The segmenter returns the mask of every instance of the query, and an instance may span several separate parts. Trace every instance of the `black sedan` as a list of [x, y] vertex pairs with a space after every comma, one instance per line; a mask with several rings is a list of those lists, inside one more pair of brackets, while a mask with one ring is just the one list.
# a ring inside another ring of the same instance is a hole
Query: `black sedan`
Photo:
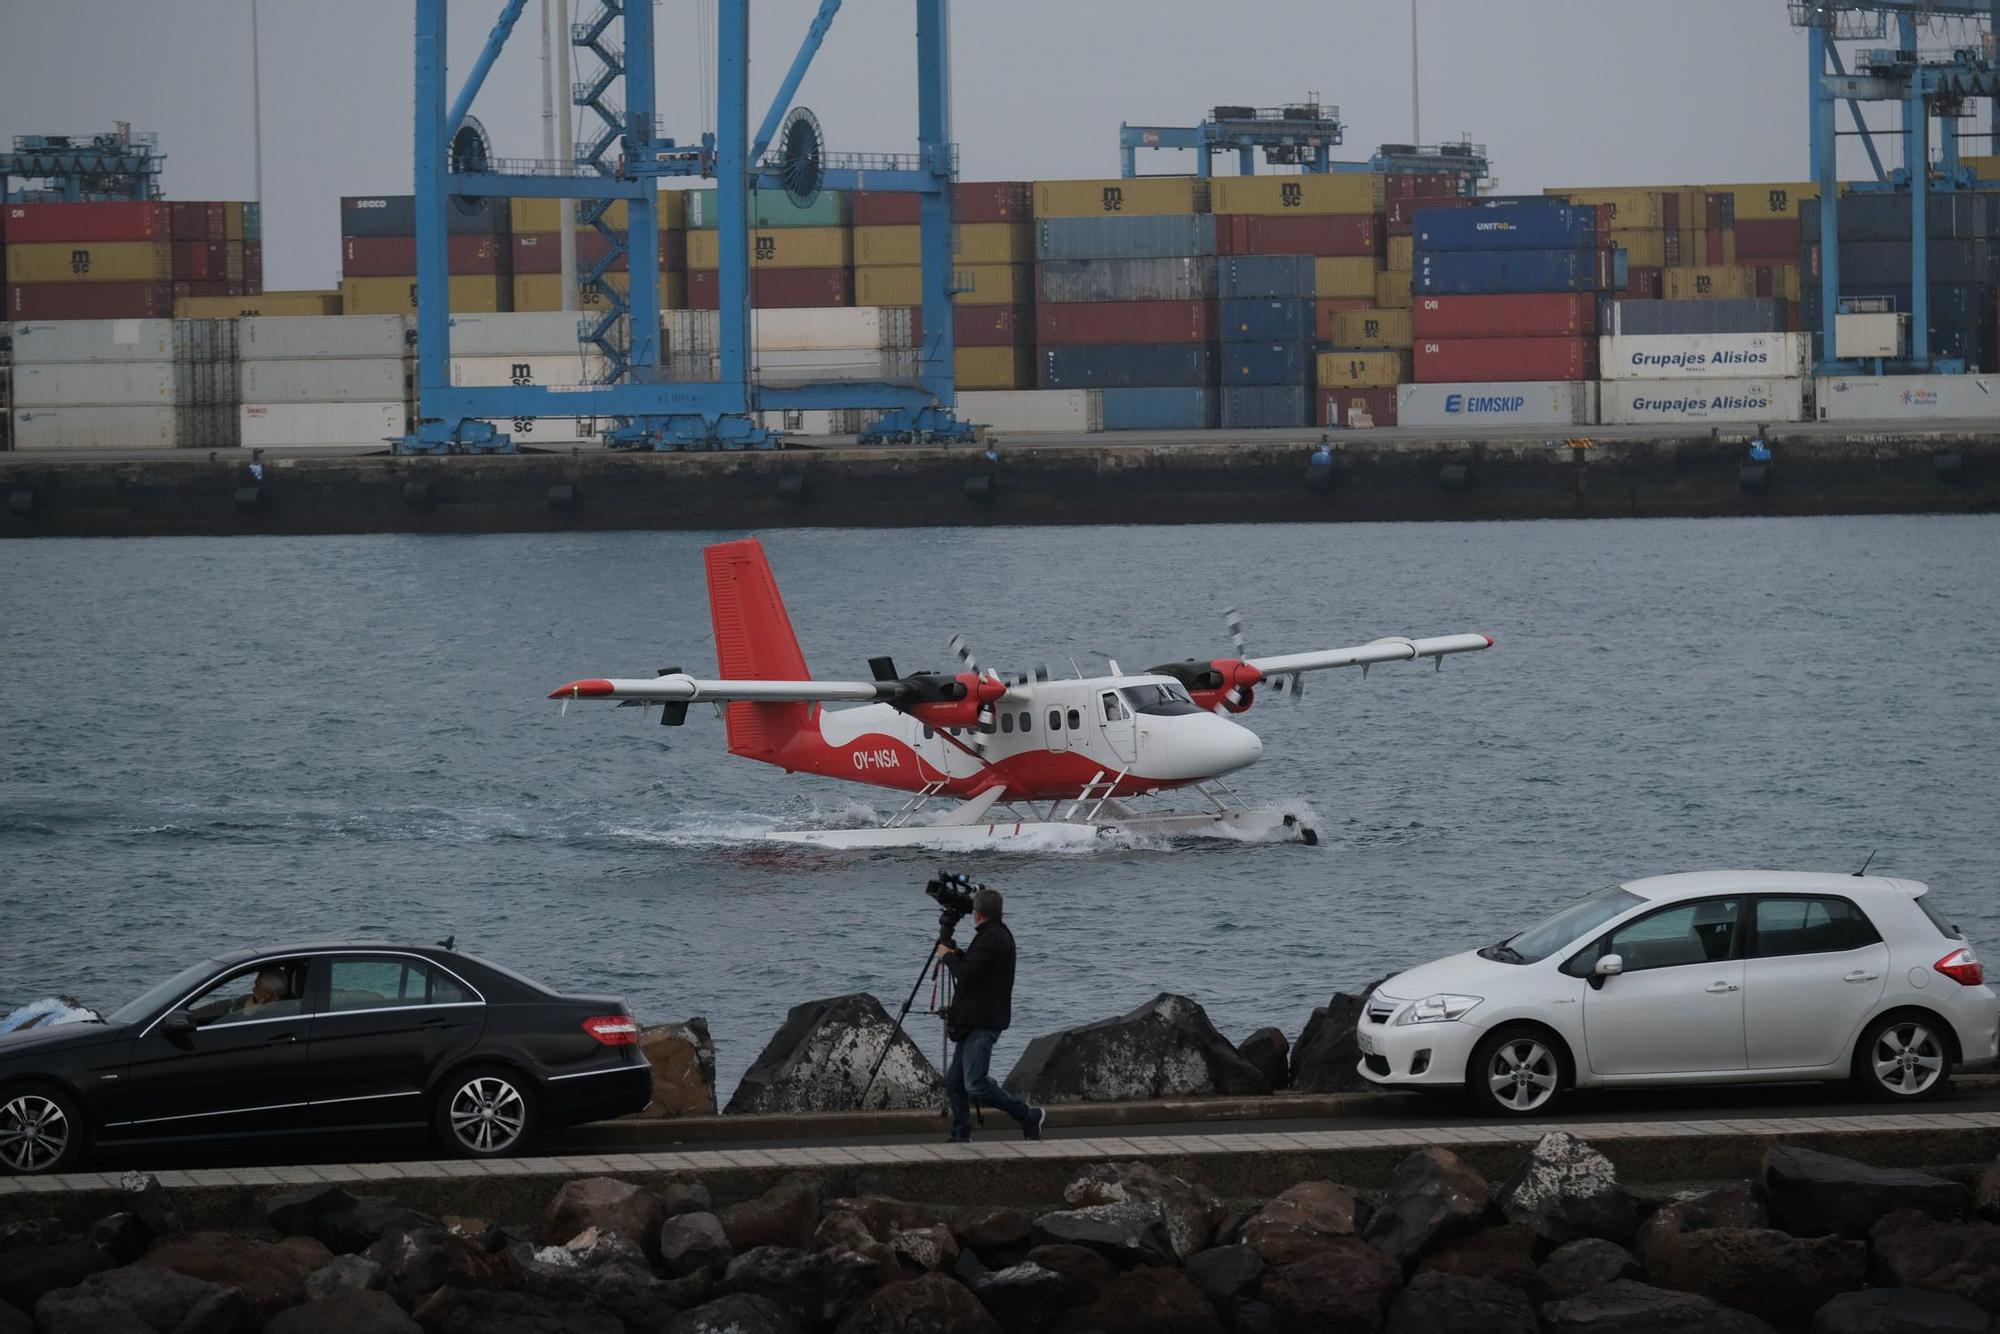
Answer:
[[619, 999], [560, 995], [493, 963], [443, 948], [384, 944], [319, 944], [227, 954], [195, 964], [97, 1022], [0, 1034], [0, 1173], [33, 1174], [65, 1171], [91, 1146], [119, 1147], [172, 1141], [430, 1128], [447, 1151], [470, 1157], [502, 1157], [523, 1148], [539, 1128], [637, 1112], [651, 1099], [651, 1070], [639, 1048], [639, 1028]]

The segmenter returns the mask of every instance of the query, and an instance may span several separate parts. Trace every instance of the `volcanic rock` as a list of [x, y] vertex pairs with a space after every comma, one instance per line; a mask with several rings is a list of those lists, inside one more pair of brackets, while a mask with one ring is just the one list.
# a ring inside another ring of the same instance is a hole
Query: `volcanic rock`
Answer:
[[802, 1174], [784, 1178], [755, 1199], [730, 1206], [718, 1215], [732, 1247], [739, 1252], [762, 1246], [777, 1246], [807, 1249], [820, 1219], [821, 1191], [818, 1183]]
[[1964, 1298], [1915, 1288], [1877, 1288], [1841, 1294], [1831, 1299], [1813, 1314], [1810, 1334], [1986, 1334], [1993, 1320], [1987, 1311]]
[[1367, 1241], [1406, 1267], [1437, 1243], [1478, 1229], [1488, 1210], [1491, 1196], [1486, 1182], [1448, 1150], [1432, 1146], [1409, 1155], [1394, 1169], [1383, 1200], [1369, 1217], [1363, 1236]]
[[266, 1202], [265, 1219], [280, 1235], [313, 1237], [336, 1253], [361, 1252], [388, 1233], [415, 1228], [442, 1228], [440, 1220], [411, 1209], [390, 1197], [354, 1196], [338, 1186], [328, 1185], [275, 1195]]
[[1132, 1203], [1156, 1205], [1162, 1213], [1176, 1257], [1182, 1260], [1208, 1246], [1226, 1210], [1218, 1196], [1206, 1187], [1139, 1162], [1093, 1164], [1064, 1188], [1064, 1199], [1073, 1206]]
[[668, 1217], [695, 1212], [713, 1212], [713, 1204], [710, 1191], [698, 1181], [673, 1181], [655, 1190]]
[[1533, 1230], [1525, 1224], [1509, 1223], [1446, 1242], [1419, 1263], [1418, 1273], [1436, 1272], [1496, 1281], [1533, 1293], [1537, 1290], [1536, 1252], [1539, 1240]]
[[1187, 1258], [1185, 1265], [1188, 1276], [1207, 1299], [1220, 1310], [1227, 1311], [1239, 1301], [1253, 1294], [1266, 1267], [1260, 1256], [1248, 1245], [1238, 1244], [1207, 1249]]
[[719, 1274], [725, 1269], [734, 1252], [720, 1219], [712, 1213], [699, 1212], [683, 1214], [666, 1219], [659, 1232], [657, 1250], [661, 1265], [672, 1276], [679, 1277], [701, 1270]]
[[512, 1271], [504, 1258], [489, 1253], [475, 1243], [441, 1229], [411, 1228], [387, 1234], [368, 1248], [364, 1257], [382, 1266], [385, 1290], [404, 1308], [412, 1308], [428, 1294], [447, 1286], [463, 1290], [498, 1289], [511, 1285]]
[[1401, 1267], [1377, 1250], [1355, 1237], [1330, 1238], [1298, 1260], [1267, 1271], [1258, 1289], [1260, 1298], [1278, 1310], [1292, 1329], [1378, 1329], [1402, 1280]]
[[666, 1220], [665, 1206], [658, 1196], [642, 1187], [605, 1176], [568, 1181], [546, 1207], [538, 1233], [543, 1244], [562, 1244], [588, 1229], [625, 1236], [640, 1244], [651, 1255], [656, 1257], [661, 1226]]
[[766, 1297], [810, 1326], [828, 1325], [840, 1320], [876, 1287], [876, 1266], [861, 1255], [841, 1251], [814, 1252], [777, 1246], [759, 1246], [736, 1256], [727, 1267], [720, 1286], [724, 1292], [749, 1293]]
[[1744, 1182], [1728, 1186], [1683, 1194], [1664, 1203], [1642, 1223], [1633, 1240], [1633, 1252], [1642, 1257], [1649, 1248], [1664, 1239], [1684, 1232], [1717, 1227], [1758, 1229], [1771, 1227], [1769, 1214], [1753, 1185]]
[[1798, 1236], [1836, 1235], [1865, 1239], [1878, 1219], [1896, 1210], [1913, 1210], [1938, 1219], [1961, 1217], [1971, 1209], [1971, 1190], [1957, 1182], [1912, 1170], [1875, 1168], [1848, 1159], [1801, 1148], [1779, 1147], [1767, 1151], [1764, 1158], [1764, 1184], [1775, 1226]]
[[229, 1287], [158, 1266], [138, 1265], [92, 1273], [76, 1285], [47, 1293], [36, 1305], [34, 1326], [43, 1334], [123, 1334], [127, 1331], [198, 1331], [202, 1334], [235, 1334], [255, 1328], [242, 1294]]
[[304, 1277], [303, 1286], [308, 1300], [316, 1300], [345, 1292], [376, 1290], [383, 1288], [384, 1274], [382, 1266], [359, 1255], [345, 1254], [336, 1256], [328, 1263]]
[[666, 1334], [802, 1334], [802, 1327], [794, 1316], [766, 1298], [749, 1294], [731, 1294], [676, 1315], [666, 1328]]
[[125, 1211], [135, 1215], [154, 1239], [183, 1233], [185, 1229], [171, 1194], [152, 1174], [132, 1171], [124, 1174], [120, 1180], [121, 1207]]
[[1304, 1259], [1315, 1251], [1354, 1236], [1356, 1229], [1356, 1199], [1350, 1189], [1330, 1182], [1314, 1181], [1296, 1184], [1281, 1193], [1242, 1226], [1240, 1237], [1269, 1265], [1288, 1265]]
[[961, 1246], [979, 1252], [983, 1258], [1029, 1245], [1032, 1218], [1022, 1210], [1004, 1206], [993, 1206], [975, 1209], [959, 1218], [952, 1226]]
[[838, 1326], [837, 1334], [962, 1334], [1002, 1334], [1000, 1326], [967, 1288], [939, 1274], [930, 1274], [878, 1290], [861, 1302]]
[[942, 1079], [912, 1039], [898, 1028], [873, 995], [855, 994], [797, 1005], [742, 1079], [724, 1111], [728, 1114], [857, 1110], [869, 1070], [887, 1049], [868, 1097], [869, 1108], [925, 1108], [937, 1105], [943, 1090]]
[[1652, 1287], [1632, 1280], [1620, 1280], [1567, 1300], [1547, 1303], [1539, 1311], [1547, 1334], [1683, 1334], [1775, 1334], [1771, 1326], [1757, 1317], [1728, 1309], [1700, 1295]]
[[652, 1100], [639, 1116], [657, 1119], [715, 1115], [717, 1111], [715, 1050], [706, 1019], [695, 1017], [686, 1022], [646, 1026], [640, 1031], [639, 1046], [652, 1068]]
[[1057, 1334], [1067, 1331], [1091, 1331], [1095, 1334], [1224, 1334], [1224, 1327], [1214, 1308], [1184, 1272], [1169, 1268], [1140, 1268], [1120, 1274], [1091, 1305], [1072, 1309], [1056, 1325]]
[[1879, 1286], [1914, 1287], [1952, 1294], [1972, 1301], [1990, 1312], [2000, 1313], [2000, 1225], [1981, 1222], [1941, 1222], [1907, 1208], [1884, 1216], [1871, 1230], [1870, 1278]]
[[453, 1289], [441, 1322], [434, 1326], [439, 1334], [542, 1334], [625, 1334], [624, 1324], [615, 1316], [587, 1305], [561, 1302], [528, 1293]]
[[325, 1246], [311, 1238], [291, 1238], [281, 1243], [258, 1242], [224, 1232], [198, 1232], [163, 1240], [150, 1249], [140, 1263], [165, 1268], [241, 1291], [253, 1317], [260, 1326], [280, 1311], [306, 1301], [305, 1278], [333, 1258]]
[[1434, 1272], [1417, 1276], [1396, 1295], [1389, 1309], [1384, 1334], [1537, 1334], [1538, 1325], [1534, 1306], [1521, 1290], [1504, 1284]]
[[[384, 1292], [369, 1290], [348, 1290], [322, 1297], [279, 1313], [264, 1325], [264, 1334], [421, 1334], [422, 1327], [408, 1315]], [[445, 1328], [453, 1327], [448, 1319]]]
[[1264, 1027], [1255, 1031], [1237, 1045], [1237, 1052], [1248, 1063], [1262, 1073], [1274, 1091], [1288, 1088], [1290, 1081], [1289, 1058], [1289, 1043], [1283, 1032], [1275, 1027]]
[[1062, 1242], [1088, 1247], [1122, 1266], [1145, 1265], [1171, 1266], [1177, 1261], [1163, 1211], [1155, 1204], [1124, 1203], [1096, 1205], [1044, 1214], [1034, 1220], [1031, 1237], [1038, 1247]]
[[1316, 1007], [1290, 1052], [1290, 1088], [1297, 1093], [1322, 1093], [1364, 1091], [1373, 1087], [1357, 1072], [1361, 1057], [1354, 1034], [1368, 993], [1381, 984], [1382, 979], [1362, 987], [1358, 993], [1334, 993], [1326, 1007]]
[[1621, 1188], [1610, 1160], [1589, 1145], [1565, 1132], [1553, 1131], [1543, 1137], [1520, 1168], [1501, 1187], [1496, 1197], [1501, 1213], [1510, 1221], [1527, 1223], [1544, 1239], [1558, 1244], [1593, 1235], [1622, 1244], [1631, 1239], [1639, 1222], [1635, 1201]]
[[1036, 1246], [1028, 1252], [1027, 1262], [1060, 1274], [1068, 1285], [1071, 1303], [1081, 1305], [1094, 1302], [1099, 1294], [1119, 1273], [1117, 1265], [1093, 1248], [1071, 1243], [1052, 1243]]
[[1625, 1248], [1600, 1238], [1584, 1238], [1557, 1246], [1535, 1272], [1535, 1287], [1542, 1301], [1565, 1300], [1614, 1281], [1639, 1278], [1640, 1264]]
[[995, 1271], [974, 1271], [969, 1274], [962, 1263], [959, 1275], [1006, 1334], [1041, 1334], [1053, 1324], [1065, 1308], [1071, 1285], [1060, 1273], [1029, 1261]]
[[1798, 1238], [1770, 1229], [1709, 1228], [1672, 1235], [1650, 1247], [1644, 1261], [1646, 1280], [1655, 1286], [1700, 1294], [1732, 1308], [1778, 1323], [1817, 1308], [1837, 1294], [1864, 1286], [1868, 1252], [1864, 1243], [1831, 1237]]
[[119, 1265], [131, 1264], [142, 1254], [152, 1240], [151, 1232], [134, 1213], [120, 1211], [94, 1222], [86, 1236], [90, 1243], [100, 1248]]
[[1269, 1081], [1220, 1035], [1196, 1001], [1163, 992], [1150, 1001], [1121, 1016], [1043, 1035], [1031, 1042], [1005, 1081], [1006, 1089], [1033, 1104], [1267, 1094], [1272, 1091]]

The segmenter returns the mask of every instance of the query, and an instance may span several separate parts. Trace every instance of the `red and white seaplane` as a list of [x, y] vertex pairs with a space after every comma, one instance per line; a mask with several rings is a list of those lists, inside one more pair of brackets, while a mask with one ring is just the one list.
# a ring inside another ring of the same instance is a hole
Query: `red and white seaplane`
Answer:
[[[1256, 762], [1263, 749], [1258, 736], [1227, 717], [1250, 709], [1260, 685], [1299, 693], [1304, 672], [1390, 662], [1482, 651], [1495, 642], [1484, 634], [1380, 639], [1361, 646], [1265, 657], [1244, 657], [1241, 623], [1228, 616], [1238, 656], [1168, 664], [1126, 675], [1113, 660], [1110, 676], [1052, 680], [1045, 670], [1011, 679], [980, 668], [961, 638], [951, 639], [963, 671], [899, 675], [889, 657], [871, 659], [872, 681], [812, 679], [760, 542], [747, 539], [710, 546], [704, 550], [720, 679], [703, 679], [671, 666], [650, 679], [581, 679], [562, 685], [549, 696], [564, 702], [601, 698], [663, 709], [662, 723], [681, 726], [691, 703], [713, 702], [724, 713], [730, 753], [783, 768], [910, 793], [909, 800], [877, 828], [774, 831], [771, 839], [836, 848], [963, 847], [1026, 840], [1053, 847], [1119, 832], [1147, 836], [1317, 841], [1317, 833], [1292, 813], [1249, 809], [1221, 779]], [[1189, 812], [1151, 811], [1140, 800], [1178, 788], [1199, 792], [1209, 809]]]

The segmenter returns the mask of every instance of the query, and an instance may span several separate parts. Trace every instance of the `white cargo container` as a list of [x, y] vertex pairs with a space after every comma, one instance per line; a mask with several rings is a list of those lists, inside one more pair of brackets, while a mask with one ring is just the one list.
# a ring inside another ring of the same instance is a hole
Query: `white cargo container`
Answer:
[[94, 449], [174, 449], [180, 442], [180, 413], [173, 405], [161, 406], [65, 406], [16, 409], [13, 414], [14, 446], [17, 450]]
[[1962, 375], [1937, 375], [1826, 377], [1818, 379], [1815, 400], [1820, 419], [1840, 421], [1888, 421], [1918, 419], [1967, 420], [2000, 417], [2000, 376]]
[[173, 360], [175, 353], [173, 319], [122, 319], [108, 320], [22, 321], [0, 326], [0, 333], [12, 333], [13, 359], [17, 366], [58, 362], [143, 362]]
[[397, 315], [250, 317], [238, 320], [238, 349], [242, 360], [346, 358], [380, 359], [412, 355], [413, 319]]
[[1605, 425], [1671, 424], [1685, 422], [1720, 422], [1753, 423], [1803, 420], [1806, 380], [1795, 378], [1759, 380], [1699, 380], [1607, 381], [1601, 385], [1600, 420]]
[[405, 404], [399, 399], [381, 402], [299, 403], [247, 403], [240, 408], [241, 444], [243, 448], [316, 447], [383, 450], [408, 431], [408, 413]]
[[583, 357], [573, 350], [567, 355], [553, 354], [454, 358], [450, 364], [450, 383], [460, 387], [574, 385], [597, 382], [604, 373], [605, 364], [601, 356]]
[[242, 362], [241, 397], [247, 403], [319, 403], [378, 402], [405, 397], [412, 364], [401, 359], [330, 358], [313, 360], [267, 360]]
[[[752, 354], [751, 378], [770, 386], [867, 381], [912, 383], [918, 376], [918, 354], [908, 349], [851, 348], [812, 350], [760, 350]], [[678, 353], [667, 359], [669, 378], [679, 381], [718, 380], [720, 373], [719, 353]]]
[[[753, 349], [776, 352], [857, 349], [906, 349], [913, 346], [913, 323], [909, 307], [854, 307], [850, 308], [782, 308], [758, 309], [751, 311], [751, 344]], [[721, 332], [720, 313], [707, 310], [663, 311], [667, 348], [670, 353], [714, 352], [719, 348]]]
[[1597, 419], [1598, 389], [1595, 381], [1574, 382], [1492, 382], [1401, 385], [1398, 389], [1397, 425], [1434, 428], [1509, 425], [1534, 426], [1569, 426], [1594, 424]]
[[1658, 335], [1613, 335], [1600, 338], [1600, 376], [1607, 380], [1798, 378], [1807, 375], [1810, 335], [1799, 333], [1740, 333], [1728, 334]]
[[580, 344], [579, 323], [589, 316], [581, 311], [453, 314], [450, 331], [450, 352], [454, 358], [577, 354]]
[[601, 443], [599, 419], [591, 417], [563, 417], [485, 419], [498, 431], [511, 437], [518, 447], [565, 447], [579, 445], [595, 445]]
[[1102, 397], [1099, 390], [991, 390], [958, 392], [956, 414], [960, 420], [984, 424], [995, 432], [1042, 433], [1086, 433], [1103, 431]]
[[176, 366], [172, 360], [139, 362], [51, 363], [17, 365], [14, 379], [13, 404], [18, 407], [82, 406], [172, 406], [176, 401]]

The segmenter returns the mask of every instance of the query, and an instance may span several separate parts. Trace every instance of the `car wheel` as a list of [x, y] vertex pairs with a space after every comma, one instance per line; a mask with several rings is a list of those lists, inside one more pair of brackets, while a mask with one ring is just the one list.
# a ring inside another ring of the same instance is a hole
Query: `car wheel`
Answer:
[[1870, 1026], [1859, 1043], [1855, 1064], [1855, 1075], [1869, 1096], [1885, 1101], [1908, 1102], [1928, 1099], [1946, 1088], [1952, 1069], [1951, 1048], [1940, 1023], [1930, 1016], [1904, 1013], [1885, 1016]]
[[516, 1072], [498, 1067], [479, 1067], [452, 1076], [438, 1096], [434, 1130], [447, 1149], [459, 1157], [498, 1158], [516, 1153], [529, 1141], [537, 1125], [537, 1104], [531, 1083]]
[[85, 1128], [76, 1103], [69, 1095], [51, 1086], [36, 1085], [15, 1088], [0, 1094], [0, 1175], [37, 1175], [61, 1172], [73, 1166], [82, 1152]]
[[1503, 1028], [1489, 1035], [1476, 1047], [1467, 1077], [1477, 1105], [1490, 1114], [1512, 1117], [1547, 1114], [1558, 1103], [1567, 1080], [1566, 1059], [1560, 1045], [1546, 1031], [1525, 1027]]

